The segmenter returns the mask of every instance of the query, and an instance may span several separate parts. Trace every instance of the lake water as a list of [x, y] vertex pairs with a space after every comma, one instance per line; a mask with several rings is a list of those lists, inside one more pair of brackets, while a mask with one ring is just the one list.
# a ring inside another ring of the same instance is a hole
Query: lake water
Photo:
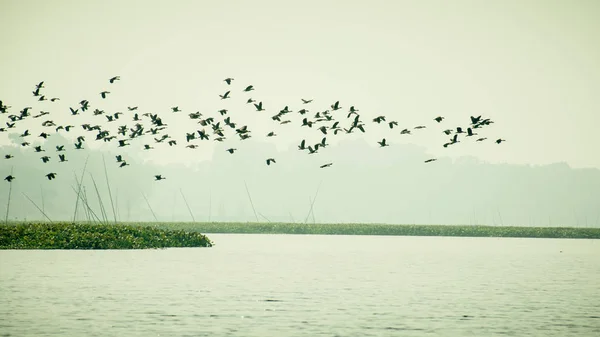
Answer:
[[154, 250], [88, 251], [0, 251], [0, 336], [352, 336], [600, 336], [600, 240], [354, 236], [260, 235], [211, 234], [215, 247]]

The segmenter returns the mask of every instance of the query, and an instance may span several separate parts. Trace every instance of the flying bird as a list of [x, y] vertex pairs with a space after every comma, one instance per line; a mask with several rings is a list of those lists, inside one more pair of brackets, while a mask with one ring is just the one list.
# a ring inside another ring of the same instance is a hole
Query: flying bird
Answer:
[[112, 85], [115, 81], [120, 80], [120, 76], [115, 76], [111, 78], [110, 77], [109, 81]]

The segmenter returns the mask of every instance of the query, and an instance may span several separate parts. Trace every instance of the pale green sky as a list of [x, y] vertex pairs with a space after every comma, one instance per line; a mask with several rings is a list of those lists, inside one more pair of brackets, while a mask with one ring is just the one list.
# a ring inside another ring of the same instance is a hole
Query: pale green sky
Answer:
[[[115, 111], [136, 105], [145, 111], [162, 112], [173, 128], [168, 132], [174, 136], [190, 130], [185, 118], [177, 121], [169, 107], [178, 105], [185, 113], [199, 111], [209, 114], [226, 107], [239, 122], [252, 125], [257, 135], [274, 129], [267, 118], [257, 119], [255, 110], [244, 103], [248, 96], [264, 101], [269, 117], [287, 105], [296, 111], [302, 107], [300, 98], [315, 98], [313, 112], [326, 109], [338, 99], [345, 109], [354, 104], [367, 120], [382, 114], [408, 128], [421, 124], [433, 127], [409, 138], [372, 125], [365, 136], [371, 144], [385, 136], [392, 145], [409, 142], [425, 146], [433, 156], [473, 155], [491, 162], [544, 164], [564, 161], [574, 167], [600, 167], [598, 127], [600, 107], [600, 1], [589, 0], [501, 1], [72, 1], [48, 1], [0, 0], [0, 98], [15, 110], [27, 106], [52, 111], [55, 121], [68, 120], [68, 108], [87, 98], [93, 106]], [[444, 115], [448, 128], [466, 124], [469, 116], [482, 114], [497, 122], [484, 131], [486, 137], [508, 139], [502, 145], [465, 142], [447, 149], [440, 147], [447, 137], [441, 134], [442, 126], [434, 125], [432, 117]], [[35, 83], [46, 80], [46, 94], [63, 98], [55, 105], [38, 104], [30, 95]], [[300, 127], [277, 128], [281, 129], [278, 144], [294, 145], [305, 135]], [[161, 161], [190, 160], [189, 151], [156, 151]], [[232, 99], [222, 103], [218, 96], [228, 89], [222, 79], [234, 77]], [[248, 83], [257, 87], [251, 95], [239, 92]], [[110, 87], [107, 79], [120, 74], [122, 81]], [[196, 158], [210, 157], [210, 149], [193, 153]], [[109, 99], [101, 102], [98, 93], [110, 89]], [[0, 134], [0, 143], [6, 143], [6, 134]]]

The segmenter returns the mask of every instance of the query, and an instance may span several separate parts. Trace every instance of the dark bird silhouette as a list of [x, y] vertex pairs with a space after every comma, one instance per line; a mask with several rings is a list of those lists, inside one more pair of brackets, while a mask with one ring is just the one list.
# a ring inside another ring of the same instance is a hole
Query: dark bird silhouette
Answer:
[[174, 106], [176, 107], [171, 107], [173, 113], [174, 112], [179, 112], [182, 110], [179, 110], [178, 106]]
[[127, 161], [122, 161], [120, 165], [119, 164], [119, 168], [121, 168], [127, 166], [131, 166], [127, 163], [125, 162]]
[[435, 121], [439, 123], [445, 118], [441, 116], [437, 116], [439, 117], [434, 118]]
[[269, 158], [266, 160], [266, 164], [269, 165], [272, 163], [276, 163], [275, 159], [271, 158]]
[[339, 101], [336, 101], [335, 103], [331, 105], [331, 108], [335, 111], [341, 109], [341, 106], [339, 106]]
[[498, 144], [502, 144], [501, 143], [507, 140], [501, 139], [500, 138], [496, 140], [497, 145]]
[[483, 141], [487, 139], [487, 137], [481, 137], [483, 138], [479, 138], [475, 141], [479, 142]]
[[56, 178], [56, 173], [49, 173], [45, 175], [48, 179], [48, 180], [52, 180]]
[[46, 151], [42, 149], [41, 146], [35, 146], [34, 148], [36, 152], [44, 152]]
[[44, 162], [42, 163], [47, 163], [49, 161], [50, 157], [46, 156], [42, 156], [44, 157], [41, 157], [41, 160]]
[[122, 156], [123, 155], [116, 155], [115, 157], [117, 161], [117, 162], [121, 162], [123, 161]]
[[252, 98], [249, 98], [246, 103], [247, 103], [247, 104], [256, 102], [257, 101]]
[[471, 121], [472, 125], [478, 124], [482, 117], [481, 114], [480, 116], [474, 117], [475, 116], [470, 116]]
[[67, 161], [64, 154], [59, 154], [60, 163], [61, 162], [65, 162]]
[[300, 144], [299, 146], [298, 144], [298, 149], [301, 150], [305, 150], [306, 148], [305, 143], [306, 145], [306, 141], [304, 140], [302, 140]]
[[155, 181], [158, 181], [166, 179], [166, 178], [161, 175], [155, 175], [154, 178], [155, 176]]
[[382, 140], [377, 142], [380, 146], [381, 147], [389, 146], [390, 145], [386, 143], [386, 139], [384, 137]]
[[374, 117], [373, 122], [380, 123], [385, 121], [385, 116], [379, 116], [375, 118]]
[[321, 165], [320, 168], [324, 168], [331, 167], [333, 163], [326, 163], [328, 164]]
[[120, 76], [115, 76], [111, 78], [110, 77], [109, 81], [112, 85], [115, 81], [120, 80]]
[[473, 136], [478, 134], [475, 133], [474, 134], [471, 128], [467, 128], [467, 137]]
[[14, 157], [14, 156], [11, 155], [11, 154], [7, 154], [3, 157], [5, 157], [5, 159], [10, 159]]
[[111, 93], [108, 91], [104, 91], [100, 93], [101, 97], [104, 99], [106, 98], [107, 94]]
[[226, 78], [224, 81], [228, 84], [226, 85], [230, 85], [231, 83], [234, 79], [232, 78]]
[[232, 154], [238, 149], [232, 148], [228, 148], [230, 149], [225, 150], [231, 154]]
[[312, 102], [314, 100], [312, 99], [305, 100], [307, 99], [301, 99], [302, 103], [304, 104], [308, 104]]
[[254, 105], [258, 112], [259, 111], [264, 111], [265, 109], [264, 110], [262, 101], [260, 102], [258, 103], [260, 104], [254, 104]]
[[428, 159], [423, 162], [427, 163], [432, 162], [438, 160], [434, 158], [430, 159]]
[[3, 179], [10, 183], [11, 182], [15, 179], [15, 177], [11, 175], [9, 175]]
[[246, 92], [248, 92], [254, 90], [254, 89], [253, 85], [251, 85], [247, 86], [244, 90]]

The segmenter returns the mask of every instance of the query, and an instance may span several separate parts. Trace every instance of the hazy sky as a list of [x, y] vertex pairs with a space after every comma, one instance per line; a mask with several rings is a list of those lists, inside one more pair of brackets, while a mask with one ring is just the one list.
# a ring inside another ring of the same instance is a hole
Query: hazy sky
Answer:
[[[326, 109], [338, 99], [345, 110], [354, 104], [368, 121], [379, 114], [399, 121], [402, 128], [425, 124], [429, 129], [409, 137], [373, 125], [364, 136], [371, 144], [385, 135], [391, 144], [413, 143], [425, 146], [432, 156], [473, 155], [490, 162], [545, 164], [563, 161], [574, 167], [600, 167], [598, 127], [600, 108], [600, 2], [595, 0], [417, 1], [48, 1], [0, 0], [0, 99], [17, 111], [26, 106], [59, 113], [68, 118], [68, 106], [76, 106], [81, 99], [89, 99], [92, 106], [118, 112], [136, 104], [141, 110], [163, 113], [172, 125], [169, 134], [183, 136], [189, 123], [169, 112], [171, 106], [179, 106], [185, 114], [197, 111], [213, 115], [220, 108], [230, 109], [232, 118], [253, 125], [256, 133], [280, 130], [279, 148], [296, 144], [303, 136], [301, 127], [273, 127], [268, 118], [287, 105], [295, 111], [303, 107], [299, 98], [315, 98], [310, 112]], [[470, 115], [481, 114], [497, 122], [485, 130], [485, 137], [507, 139], [502, 145], [465, 142], [445, 150], [441, 145], [447, 138], [431, 118], [445, 115], [448, 128], [467, 124]], [[159, 161], [188, 161], [212, 156], [210, 147], [193, 153], [183, 148], [155, 152]], [[45, 94], [62, 98], [54, 105], [41, 106], [30, 96], [35, 84], [46, 80]], [[249, 96], [263, 101], [267, 109], [259, 121], [257, 112], [244, 102]], [[217, 95], [229, 90], [222, 79], [233, 76], [232, 99], [222, 103]], [[107, 100], [100, 101], [99, 92], [106, 89], [112, 92]], [[240, 91], [250, 83], [257, 89], [249, 95]], [[109, 86], [108, 78], [120, 74], [122, 81]], [[7, 143], [5, 133], [0, 135], [0, 142]]]

